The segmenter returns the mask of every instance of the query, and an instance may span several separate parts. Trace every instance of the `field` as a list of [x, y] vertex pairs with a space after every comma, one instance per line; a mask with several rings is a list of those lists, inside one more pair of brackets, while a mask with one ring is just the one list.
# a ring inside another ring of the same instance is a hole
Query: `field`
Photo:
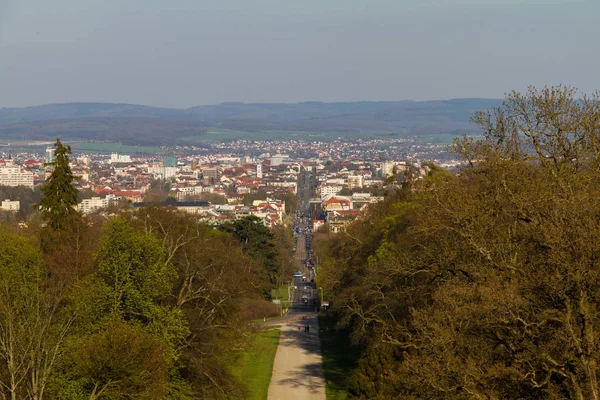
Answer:
[[77, 142], [71, 144], [73, 151], [80, 152], [87, 152], [104, 153], [117, 152], [125, 154], [145, 153], [150, 154], [155, 154], [160, 152], [160, 148], [151, 146], [129, 146], [114, 142]]
[[323, 364], [323, 368], [326, 382], [326, 398], [329, 400], [342, 400], [347, 398], [349, 380], [358, 361], [360, 354], [358, 348], [351, 346], [348, 336], [345, 332], [335, 331], [335, 320], [328, 316], [320, 315], [319, 322]]
[[[74, 153], [84, 152], [87, 153], [101, 153], [108, 154], [114, 152], [125, 154], [134, 154], [138, 153], [151, 154], [157, 154], [161, 152], [160, 147], [148, 146], [131, 146], [125, 145], [115, 142], [73, 142], [67, 141], [63, 143], [70, 145]], [[13, 142], [8, 146], [0, 147], [0, 151], [23, 152], [30, 152], [35, 151], [43, 153], [46, 147], [53, 147], [53, 142], [42, 142], [29, 144], [22, 142]], [[0, 142], [1, 143], [8, 143], [9, 141]]]
[[249, 390], [249, 400], [263, 400], [267, 399], [268, 388], [272, 374], [274, 359], [279, 341], [280, 329], [268, 329], [257, 333], [252, 344], [245, 350], [243, 355], [239, 361], [234, 367], [233, 374], [241, 380]]
[[[351, 131], [339, 132], [281, 131], [274, 130], [264, 131], [244, 131], [216, 128], [210, 128], [206, 135], [186, 137], [180, 140], [191, 142], [214, 142], [235, 140], [239, 139], [256, 140], [317, 140], [329, 141], [337, 139], [391, 139], [406, 138], [406, 135], [384, 131], [369, 131], [357, 129]], [[461, 135], [445, 134], [427, 134], [429, 135], [411, 136], [412, 140], [417, 140], [423, 144], [432, 144], [449, 145], [453, 143], [454, 138]]]
[[182, 138], [182, 140], [193, 142], [210, 142], [234, 140], [238, 139], [259, 140], [333, 140], [339, 138], [350, 139], [368, 137], [377, 137], [389, 135], [388, 133], [372, 132], [364, 133], [360, 130], [344, 132], [320, 132], [298, 131], [280, 131], [276, 130], [258, 131], [242, 131], [217, 128], [210, 128], [205, 135]]

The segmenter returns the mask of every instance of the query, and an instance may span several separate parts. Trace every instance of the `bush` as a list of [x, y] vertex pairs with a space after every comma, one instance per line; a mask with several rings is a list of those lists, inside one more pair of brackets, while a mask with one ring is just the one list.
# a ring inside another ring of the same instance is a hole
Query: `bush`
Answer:
[[275, 317], [280, 314], [280, 306], [273, 303], [265, 300], [259, 299], [243, 299], [241, 305], [241, 317], [245, 320], [253, 320], [257, 319]]

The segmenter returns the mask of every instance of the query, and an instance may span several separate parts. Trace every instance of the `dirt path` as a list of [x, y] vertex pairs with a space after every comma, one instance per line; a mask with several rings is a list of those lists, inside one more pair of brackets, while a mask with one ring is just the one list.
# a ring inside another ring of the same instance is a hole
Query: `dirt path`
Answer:
[[[290, 322], [282, 325], [279, 345], [277, 349], [268, 395], [268, 400], [292, 400], [296, 399], [303, 400], [325, 400], [325, 382], [322, 367], [322, 361], [318, 328], [318, 320], [314, 313], [306, 313], [305, 319], [301, 319], [297, 322]], [[305, 332], [304, 327], [307, 323], [310, 327], [310, 332]], [[302, 329], [298, 330], [299, 325]]]

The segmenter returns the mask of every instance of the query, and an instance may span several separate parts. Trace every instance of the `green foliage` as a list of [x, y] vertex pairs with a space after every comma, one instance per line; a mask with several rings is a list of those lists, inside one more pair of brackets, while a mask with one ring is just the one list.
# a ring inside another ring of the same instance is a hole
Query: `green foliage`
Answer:
[[219, 227], [222, 231], [230, 233], [240, 241], [245, 253], [257, 261], [262, 268], [257, 272], [265, 284], [264, 291], [267, 298], [270, 294], [270, 289], [274, 287], [277, 282], [277, 278], [280, 267], [278, 261], [278, 254], [273, 235], [257, 216], [250, 216], [244, 218], [223, 224]]
[[55, 145], [55, 161], [49, 164], [53, 170], [45, 185], [41, 187], [42, 199], [38, 206], [44, 218], [52, 229], [59, 230], [66, 228], [79, 214], [74, 208], [78, 202], [78, 193], [76, 189], [72, 184], [74, 177], [69, 165], [69, 160], [68, 156], [71, 155], [71, 149], [69, 145], [63, 145], [58, 138]]
[[433, 398], [438, 399], [511, 398], [527, 399], [598, 398], [600, 390], [596, 377], [600, 354], [600, 320], [596, 309], [600, 296], [600, 269], [598, 264], [600, 225], [600, 138], [600, 97], [577, 99], [571, 88], [559, 87], [510, 94], [502, 107], [473, 116], [487, 134], [481, 142], [466, 138], [456, 141], [455, 149], [467, 164], [456, 177], [433, 169], [422, 179], [415, 181], [415, 192], [403, 191], [370, 210], [370, 215], [349, 227], [347, 232], [317, 245], [321, 260], [319, 283], [332, 297], [332, 310], [351, 331], [352, 338], [366, 347], [349, 389], [355, 398]]
[[150, 330], [160, 333], [172, 346], [175, 340], [186, 332], [185, 324], [181, 319], [180, 310], [161, 303], [171, 294], [176, 274], [175, 268], [165, 259], [165, 252], [159, 241], [153, 236], [135, 230], [128, 221], [118, 217], [105, 226], [98, 254], [99, 266], [96, 275], [102, 292], [107, 300], [101, 302], [108, 305], [107, 315], [116, 316], [124, 320], [148, 326]]
[[82, 338], [72, 347], [72, 351], [69, 355], [72, 363], [70, 382], [66, 387], [61, 397], [65, 399], [73, 399], [83, 398], [80, 394], [84, 393], [88, 394], [88, 398], [123, 399], [135, 398], [152, 399], [164, 399], [168, 390], [169, 369], [171, 365], [171, 359], [161, 338], [145, 331], [140, 327], [115, 320], [111, 320], [107, 325], [105, 329], [100, 332]]
[[348, 389], [353, 371], [356, 367], [357, 362], [360, 355], [360, 348], [351, 346], [347, 331], [342, 329], [336, 329], [336, 319], [331, 315], [319, 315], [319, 326], [320, 330], [319, 335], [321, 346], [324, 374], [327, 385], [326, 390], [327, 398], [333, 400], [345, 400], [348, 395]]

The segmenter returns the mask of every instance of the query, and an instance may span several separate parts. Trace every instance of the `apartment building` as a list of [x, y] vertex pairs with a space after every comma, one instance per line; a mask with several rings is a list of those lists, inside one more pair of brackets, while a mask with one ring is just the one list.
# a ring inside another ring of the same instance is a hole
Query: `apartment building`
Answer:
[[25, 186], [33, 189], [34, 183], [34, 174], [31, 172], [26, 170], [19, 166], [6, 166], [4, 167], [0, 167], [0, 185], [7, 186]]
[[20, 201], [12, 201], [8, 199], [7, 199], [3, 201], [2, 202], [0, 208], [5, 211], [19, 211], [20, 209]]

